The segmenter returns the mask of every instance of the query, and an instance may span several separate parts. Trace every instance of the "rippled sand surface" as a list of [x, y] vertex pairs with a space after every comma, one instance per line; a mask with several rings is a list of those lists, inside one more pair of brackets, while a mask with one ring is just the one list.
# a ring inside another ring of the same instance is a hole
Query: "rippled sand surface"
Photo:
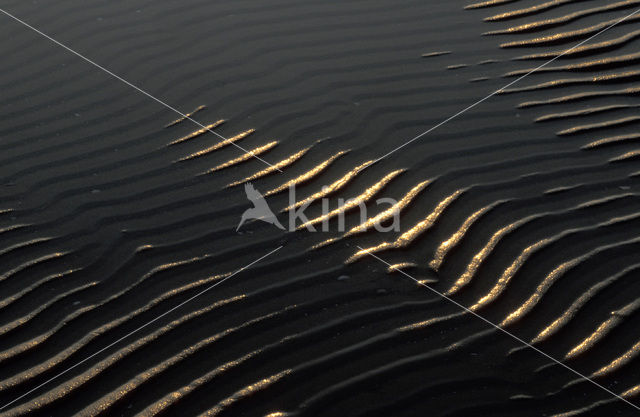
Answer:
[[[0, 119], [0, 407], [16, 399], [0, 415], [359, 416], [423, 416], [636, 415], [638, 410], [613, 396], [608, 390], [640, 407], [640, 144], [640, 14], [598, 33], [640, 8], [639, 0], [493, 0], [480, 2], [361, 0], [327, 1], [258, 0], [85, 2], [74, 0], [39, 3], [9, 0], [1, 7], [187, 115], [178, 114], [1, 14]], [[288, 233], [264, 222], [247, 222], [236, 232], [242, 213], [251, 206], [244, 193], [247, 183], [261, 191], [281, 224], [288, 224], [290, 212], [305, 206], [307, 220]], [[500, 88], [497, 95], [379, 161], [380, 157]], [[600, 385], [588, 381], [523, 344], [527, 342]], [[391, 222], [399, 212], [400, 230], [381, 232], [373, 225]], [[217, 286], [175, 310], [147, 323], [213, 285]], [[472, 315], [476, 313], [518, 337], [519, 341]], [[277, 252], [245, 270], [237, 271], [280, 246]], [[375, 204], [380, 198], [393, 198], [395, 205]], [[466, 311], [425, 287], [447, 295]]]

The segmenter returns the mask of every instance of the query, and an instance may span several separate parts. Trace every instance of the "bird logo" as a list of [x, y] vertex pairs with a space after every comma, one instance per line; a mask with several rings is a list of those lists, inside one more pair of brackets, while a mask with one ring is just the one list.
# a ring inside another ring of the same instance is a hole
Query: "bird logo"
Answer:
[[285, 228], [278, 220], [268, 205], [261, 193], [250, 183], [245, 183], [245, 192], [248, 199], [253, 205], [254, 207], [248, 209], [243, 213], [239, 224], [236, 229], [237, 232], [243, 224], [248, 220], [254, 219], [263, 221], [274, 225], [280, 229], [285, 231]]

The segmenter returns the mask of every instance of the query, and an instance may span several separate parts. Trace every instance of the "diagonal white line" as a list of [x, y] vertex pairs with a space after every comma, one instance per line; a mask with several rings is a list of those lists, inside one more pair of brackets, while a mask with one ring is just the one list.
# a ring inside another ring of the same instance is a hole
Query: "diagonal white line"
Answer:
[[418, 135], [375, 160], [374, 164], [422, 137], [461, 115], [499, 93], [505, 89], [520, 81], [530, 75], [546, 66], [598, 36], [626, 20], [632, 17], [640, 12], [640, 8], [632, 13], [616, 21], [612, 24], [560, 54], [504, 86], [453, 115]]
[[[436, 294], [460, 308], [476, 317], [500, 331], [506, 334], [517, 341], [530, 348], [559, 365], [563, 367], [587, 381], [593, 384], [615, 397], [630, 405], [640, 411], [640, 408], [626, 399], [593, 380], [562, 362], [558, 360], [532, 345], [510, 332], [473, 311], [449, 297], [413, 277], [407, 273], [400, 269], [394, 268], [394, 270], [400, 273]], [[393, 266], [373, 253], [367, 253], [372, 257], [380, 261], [389, 267]], [[365, 250], [361, 247], [356, 245], [361, 250]]]
[[[228, 142], [227, 138], [208, 128], [191, 117], [178, 110], [172, 106], [145, 91], [114, 73], [62, 43], [56, 40], [39, 30], [13, 15], [2, 9], [0, 9], [2, 13], [30, 29], [87, 62], [129, 86], [167, 108], [178, 114], [184, 118], [189, 120], [207, 131]], [[264, 163], [282, 173], [282, 171], [263, 159], [233, 142], [230, 142], [230, 144]]]
[[70, 367], [23, 394], [6, 404], [0, 407], [0, 411], [8, 407], [28, 395], [65, 374], [94, 357], [148, 326], [188, 303], [217, 286], [223, 283], [237, 274], [241, 272], [264, 259], [282, 248], [284, 246], [280, 246], [275, 249], [234, 272], [225, 278], [208, 287], [186, 300], [182, 302], [146, 323], [113, 342]]

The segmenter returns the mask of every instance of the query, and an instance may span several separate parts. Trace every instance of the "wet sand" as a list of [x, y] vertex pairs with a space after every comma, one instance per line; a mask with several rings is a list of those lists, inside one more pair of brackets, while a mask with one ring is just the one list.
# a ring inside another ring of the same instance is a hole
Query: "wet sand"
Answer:
[[[405, 416], [636, 415], [634, 408], [403, 275], [402, 270], [638, 406], [640, 230], [638, 16], [634, 16], [377, 163], [371, 162], [639, 8], [640, 1], [492, 1], [475, 3], [426, 1], [176, 1], [84, 2], [69, 0], [47, 5], [8, 0], [1, 7], [196, 120], [198, 126], [7, 17], [0, 15], [3, 63], [0, 70], [0, 407], [43, 383], [276, 248], [280, 250], [3, 409], [1, 415], [43, 415]], [[282, 224], [287, 224], [288, 186], [294, 183], [310, 223], [330, 222], [329, 232], [283, 231], [264, 222], [248, 222], [236, 233], [241, 214], [250, 207], [243, 185], [249, 182], [262, 193]], [[371, 228], [372, 219], [389, 221], [388, 207], [374, 204], [382, 196], [398, 200], [402, 230], [383, 234]], [[361, 225], [356, 205], [336, 209], [340, 198], [367, 205], [369, 222]], [[334, 211], [323, 217], [320, 199], [328, 197]], [[338, 233], [338, 218], [345, 214], [346, 232]]]

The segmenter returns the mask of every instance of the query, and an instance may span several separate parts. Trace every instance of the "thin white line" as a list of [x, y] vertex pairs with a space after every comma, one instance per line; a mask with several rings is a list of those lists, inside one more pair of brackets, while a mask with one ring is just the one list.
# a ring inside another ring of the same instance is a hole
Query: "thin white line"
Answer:
[[[591, 379], [579, 372], [551, 356], [506, 330], [454, 300], [451, 298], [418, 280], [402, 270], [401, 269], [393, 268], [395, 271], [399, 272], [417, 283], [450, 302], [485, 322], [523, 344], [532, 349], [561, 366], [567, 369], [587, 381], [588, 381], [602, 389], [608, 393], [630, 405], [639, 411], [640, 408], [629, 401]], [[367, 254], [385, 264], [389, 267], [393, 266], [372, 253]], [[361, 247], [356, 245], [361, 250], [365, 250]]]
[[87, 361], [106, 350], [139, 331], [186, 304], [241, 272], [281, 249], [282, 245], [247, 265], [239, 269], [227, 277], [210, 286], [193, 296], [177, 305], [143, 325], [134, 330], [84, 359], [72, 366], [56, 375], [1, 407], [0, 411], [4, 409], [47, 384], [63, 375]]
[[[214, 131], [166, 103], [117, 75], [100, 65], [58, 41], [4, 10], [0, 8], [0, 12], [20, 23], [68, 51], [77, 56], [115, 78], [162, 105], [178, 114], [184, 118], [189, 120], [202, 128], [222, 139], [228, 142], [228, 139]], [[256, 155], [233, 142], [229, 142], [234, 146], [271, 167], [276, 168], [280, 173], [282, 171]]]
[[639, 13], [640, 9], [639, 9], [629, 15], [619, 20], [569, 49], [558, 55], [552, 59], [535, 68], [522, 76], [504, 86], [478, 101], [472, 104], [450, 117], [441, 122], [424, 132], [387, 153], [374, 161], [374, 164], [385, 158], [391, 154], [406, 146], [452, 120], [485, 101], [507, 88], [563, 56], [610, 29], [622, 22]]

